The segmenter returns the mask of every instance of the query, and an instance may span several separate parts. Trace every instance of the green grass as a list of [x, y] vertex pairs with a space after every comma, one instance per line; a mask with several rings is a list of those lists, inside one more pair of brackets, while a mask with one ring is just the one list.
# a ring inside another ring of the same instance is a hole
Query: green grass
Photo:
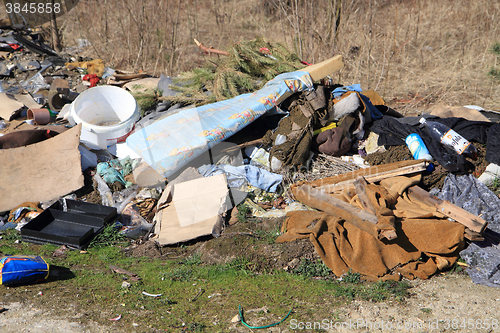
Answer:
[[267, 230], [257, 229], [252, 232], [257, 238], [252, 239], [255, 242], [263, 242], [267, 244], [274, 244], [276, 239], [280, 234], [280, 229], [278, 225], [275, 226], [275, 227], [269, 230]]
[[314, 260], [306, 259], [302, 259], [299, 264], [298, 267], [293, 270], [293, 274], [301, 275], [307, 277], [325, 277], [331, 275], [331, 270], [319, 259]]
[[238, 214], [237, 212], [237, 217], [239, 222], [243, 223], [247, 221], [247, 217], [250, 212], [250, 208], [244, 204], [241, 204], [237, 206]]
[[102, 232], [97, 235], [91, 242], [89, 245], [90, 248], [100, 248], [110, 246], [118, 242], [127, 240], [127, 237], [119, 232], [119, 227], [114, 224], [110, 224], [105, 227]]
[[[358, 298], [376, 302], [391, 299], [402, 302], [408, 295], [409, 284], [389, 281], [373, 283], [361, 282], [358, 275], [350, 273], [341, 281], [331, 278], [329, 269], [319, 260], [302, 261], [294, 274], [279, 270], [256, 271], [256, 264], [245, 258], [237, 257], [227, 262], [213, 265], [203, 264], [201, 252], [197, 252], [181, 260], [172, 260], [129, 257], [122, 251], [131, 244], [118, 238], [112, 244], [104, 245], [102, 239], [84, 253], [70, 249], [64, 257], [53, 257], [52, 252], [59, 247], [52, 245], [38, 245], [27, 243], [14, 244], [11, 240], [0, 239], [0, 252], [12, 254], [40, 254], [53, 266], [71, 270], [71, 275], [65, 278], [53, 277], [45, 283], [9, 289], [12, 299], [39, 301], [46, 307], [65, 305], [59, 314], [66, 318], [64, 310], [69, 304], [84, 315], [81, 320], [95, 321], [105, 326], [111, 325], [108, 319], [122, 315], [122, 320], [111, 324], [124, 331], [131, 330], [133, 322], [139, 325], [133, 329], [138, 332], [148, 332], [156, 330], [179, 331], [186, 328], [185, 332], [207, 332], [226, 331], [233, 325], [230, 321], [237, 313], [240, 305], [246, 310], [267, 306], [269, 313], [245, 313], [245, 320], [251, 325], [260, 326], [260, 321], [275, 322], [278, 316], [284, 316], [292, 308], [292, 314], [281, 326], [286, 327], [290, 319], [309, 320], [316, 318], [329, 318], [336, 307]], [[137, 274], [142, 280], [133, 282], [128, 276], [112, 272], [109, 265], [114, 265]], [[42, 299], [32, 297], [41, 291], [46, 297]], [[128, 288], [121, 288], [125, 279], [132, 285]], [[145, 296], [143, 292], [162, 295], [158, 297]], [[111, 238], [117, 235], [111, 230], [107, 230]], [[266, 240], [260, 239], [261, 244], [265, 244]], [[318, 280], [310, 277], [323, 277]]]
[[8, 229], [0, 231], [0, 236], [2, 236], [2, 239], [9, 242], [13, 242], [21, 239], [21, 236], [19, 232], [16, 231], [18, 230], [12, 229]]
[[499, 194], [500, 196], [500, 180], [499, 178], [495, 178], [492, 184], [487, 187], [498, 196]]

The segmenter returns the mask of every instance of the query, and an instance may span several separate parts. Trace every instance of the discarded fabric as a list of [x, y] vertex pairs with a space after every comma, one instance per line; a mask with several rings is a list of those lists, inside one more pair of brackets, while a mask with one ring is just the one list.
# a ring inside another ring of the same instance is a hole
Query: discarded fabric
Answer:
[[245, 181], [254, 186], [268, 192], [276, 192], [279, 185], [283, 180], [283, 176], [267, 171], [267, 170], [250, 165], [237, 166], [227, 165], [204, 165], [197, 170], [206, 177], [225, 173], [227, 178], [229, 187], [233, 187], [238, 188], [244, 185]]

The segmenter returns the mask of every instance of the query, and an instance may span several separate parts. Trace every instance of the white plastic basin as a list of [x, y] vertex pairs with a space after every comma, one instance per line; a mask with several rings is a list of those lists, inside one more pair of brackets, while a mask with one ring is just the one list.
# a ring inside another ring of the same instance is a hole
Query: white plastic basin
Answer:
[[80, 141], [92, 149], [105, 149], [116, 143], [123, 142], [133, 130], [136, 122], [140, 116], [138, 105], [134, 97], [128, 92], [121, 88], [113, 86], [98, 86], [89, 89], [83, 92], [71, 103], [69, 121], [75, 124], [82, 124], [82, 129], [80, 137]]

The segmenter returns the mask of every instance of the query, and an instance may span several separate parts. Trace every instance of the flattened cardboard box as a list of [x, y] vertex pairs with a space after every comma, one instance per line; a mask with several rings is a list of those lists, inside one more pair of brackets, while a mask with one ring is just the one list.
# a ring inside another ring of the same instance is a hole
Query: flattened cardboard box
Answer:
[[8, 149], [0, 149], [0, 159], [1, 163], [0, 172], [0, 212], [10, 210], [24, 202], [41, 202], [59, 198], [80, 188], [84, 185], [84, 179], [81, 168], [80, 153], [78, 149], [81, 126], [81, 123], [73, 128], [45, 141], [21, 147]]
[[190, 240], [202, 236], [213, 234], [219, 234], [222, 227], [222, 216], [226, 210], [226, 199], [228, 192], [226, 176], [224, 174], [210, 177], [197, 179], [172, 185], [167, 187], [159, 201], [158, 205], [159, 209], [156, 218], [156, 225], [155, 232], [157, 236], [156, 241], [161, 245], [173, 244]]

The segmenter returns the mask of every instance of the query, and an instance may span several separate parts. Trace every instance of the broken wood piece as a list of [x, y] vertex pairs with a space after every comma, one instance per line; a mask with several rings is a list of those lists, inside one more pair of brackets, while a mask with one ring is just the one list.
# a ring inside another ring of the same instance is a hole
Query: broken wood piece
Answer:
[[364, 177], [362, 176], [358, 176], [360, 177], [357, 177], [353, 184], [363, 207], [365, 211], [367, 211], [373, 214], [376, 214], [375, 209], [366, 192], [366, 187], [367, 183]]
[[320, 63], [308, 66], [301, 70], [309, 73], [313, 81], [318, 81], [335, 72], [343, 68], [344, 64], [341, 55], [337, 55]]
[[378, 218], [374, 215], [363, 210], [355, 206], [340, 200], [318, 189], [305, 184], [292, 190], [295, 197], [301, 202], [311, 207], [327, 213], [333, 216], [342, 218], [348, 223], [352, 224], [360, 229], [377, 238], [379, 237], [378, 232], [374, 225], [378, 222]]
[[109, 267], [112, 271], [116, 273], [123, 274], [130, 276], [132, 281], [138, 281], [142, 279], [136, 274], [128, 271], [119, 267], [112, 265], [109, 266]]
[[448, 201], [437, 198], [418, 186], [414, 185], [408, 189], [408, 194], [412, 197], [436, 208], [437, 211], [451, 218], [457, 222], [460, 223], [476, 233], [482, 234], [488, 223], [486, 221], [475, 215], [470, 213]]
[[338, 190], [342, 190], [352, 188], [356, 179], [356, 177], [363, 176], [367, 182], [374, 183], [389, 178], [398, 176], [416, 174], [425, 171], [429, 163], [428, 161], [409, 161], [416, 163], [411, 163], [408, 165], [404, 165], [398, 168], [391, 168], [400, 163], [371, 167], [354, 171], [340, 175], [338, 178], [343, 180], [332, 184], [328, 184], [316, 187], [328, 193], [332, 193]]
[[222, 152], [232, 152], [236, 150], [244, 148], [249, 146], [258, 145], [262, 144], [263, 140], [264, 139], [260, 138], [258, 139], [257, 139], [239, 144], [222, 149]]
[[464, 233], [464, 237], [470, 241], [484, 241], [484, 237], [482, 235], [467, 228], [466, 228]]
[[213, 47], [207, 47], [200, 42], [196, 39], [194, 39], [194, 41], [199, 48], [205, 53], [209, 55], [213, 54], [217, 54], [229, 56], [229, 54], [228, 52], [212, 48]]

